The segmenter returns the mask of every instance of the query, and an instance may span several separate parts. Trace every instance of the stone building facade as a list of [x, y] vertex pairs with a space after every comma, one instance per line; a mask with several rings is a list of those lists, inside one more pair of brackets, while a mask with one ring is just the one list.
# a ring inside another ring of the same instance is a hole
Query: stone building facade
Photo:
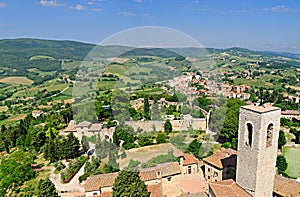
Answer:
[[270, 105], [266, 104], [264, 106], [254, 105], [244, 106], [240, 108], [239, 123], [238, 148], [237, 171], [236, 179], [237, 183], [255, 197], [271, 197], [273, 192], [274, 178], [276, 172], [275, 169], [279, 131], [280, 127], [280, 108], [274, 107]]

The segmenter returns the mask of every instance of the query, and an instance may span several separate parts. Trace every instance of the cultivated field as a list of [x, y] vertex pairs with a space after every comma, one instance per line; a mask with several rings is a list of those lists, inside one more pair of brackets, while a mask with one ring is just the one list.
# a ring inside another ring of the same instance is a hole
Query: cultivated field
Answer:
[[286, 172], [289, 176], [294, 177], [300, 177], [300, 148], [286, 147], [284, 147], [283, 150], [284, 155], [286, 158], [288, 165], [288, 167]]
[[17, 84], [30, 85], [34, 82], [33, 81], [25, 77], [8, 77], [0, 79], [0, 82], [2, 83], [13, 84]]

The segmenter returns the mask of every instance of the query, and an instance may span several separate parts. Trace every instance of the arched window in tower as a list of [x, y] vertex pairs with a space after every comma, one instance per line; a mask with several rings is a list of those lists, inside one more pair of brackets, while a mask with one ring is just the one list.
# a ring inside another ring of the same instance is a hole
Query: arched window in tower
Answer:
[[273, 130], [274, 126], [272, 123], [268, 125], [267, 130], [266, 144], [266, 148], [270, 147], [271, 145], [272, 147]]
[[247, 125], [247, 134], [246, 145], [251, 146], [252, 146], [252, 141], [253, 131], [253, 127], [251, 123], [247, 123], [246, 127]]

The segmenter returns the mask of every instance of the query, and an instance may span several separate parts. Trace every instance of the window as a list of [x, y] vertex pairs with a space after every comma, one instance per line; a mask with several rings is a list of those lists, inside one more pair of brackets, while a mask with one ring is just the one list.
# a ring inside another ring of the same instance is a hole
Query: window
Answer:
[[188, 166], [188, 174], [191, 174], [192, 173], [192, 169], [191, 166]]
[[168, 177], [167, 180], [170, 181], [171, 181], [171, 178], [173, 177]]
[[160, 176], [161, 174], [161, 172], [159, 170], [157, 173], [157, 176]]
[[208, 176], [208, 180], [210, 180], [210, 176]]
[[208, 172], [212, 171], [210, 170], [212, 169], [208, 168]]
[[218, 177], [218, 173], [216, 172], [215, 171], [213, 176], [215, 177]]
[[272, 143], [273, 131], [274, 126], [272, 123], [268, 125], [267, 129], [266, 144], [266, 148], [270, 147], [271, 145], [272, 147]]
[[98, 195], [95, 191], [93, 194], [94, 196]]
[[253, 130], [253, 127], [251, 123], [247, 123], [247, 136], [246, 145], [247, 145], [251, 147], [252, 145]]

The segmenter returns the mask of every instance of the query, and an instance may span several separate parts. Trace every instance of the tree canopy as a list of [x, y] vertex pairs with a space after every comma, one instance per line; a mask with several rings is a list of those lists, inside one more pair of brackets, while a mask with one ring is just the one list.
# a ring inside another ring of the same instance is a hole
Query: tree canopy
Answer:
[[47, 179], [42, 179], [40, 180], [36, 189], [37, 196], [46, 197], [59, 197], [58, 193], [57, 192], [54, 184], [53, 184], [49, 178]]
[[147, 191], [147, 187], [143, 181], [141, 181], [138, 171], [130, 171], [127, 169], [123, 169], [125, 170], [120, 171], [118, 176], [115, 181], [113, 189], [113, 197], [127, 197], [132, 196], [145, 197], [149, 197], [150, 195], [151, 194]]

